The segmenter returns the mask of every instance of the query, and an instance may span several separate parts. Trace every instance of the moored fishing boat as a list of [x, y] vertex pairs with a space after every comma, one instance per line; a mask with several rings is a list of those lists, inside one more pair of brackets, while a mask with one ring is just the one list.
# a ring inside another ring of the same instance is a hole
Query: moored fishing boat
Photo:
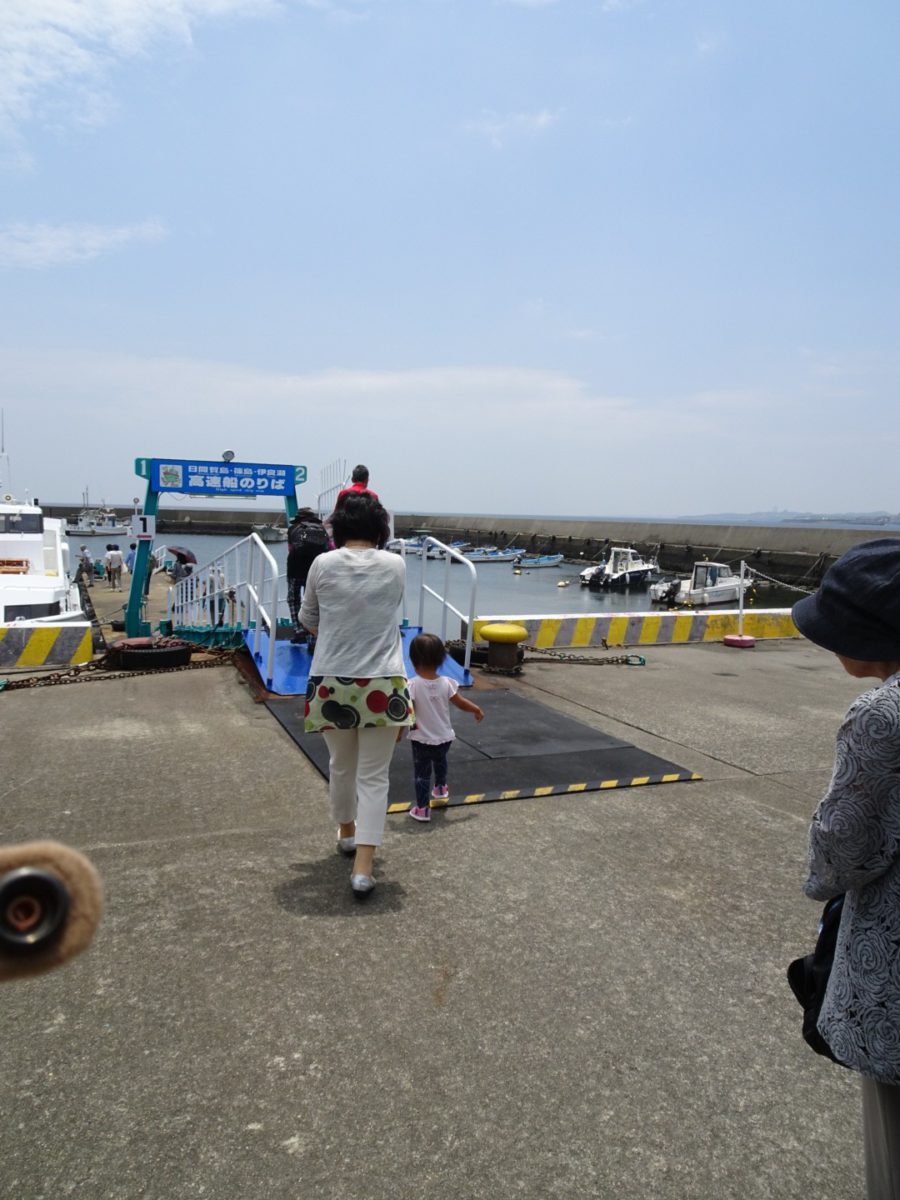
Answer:
[[85, 507], [78, 514], [67, 519], [65, 532], [70, 535], [79, 536], [125, 535], [130, 532], [130, 528], [116, 513], [113, 509], [103, 506], [98, 507]]

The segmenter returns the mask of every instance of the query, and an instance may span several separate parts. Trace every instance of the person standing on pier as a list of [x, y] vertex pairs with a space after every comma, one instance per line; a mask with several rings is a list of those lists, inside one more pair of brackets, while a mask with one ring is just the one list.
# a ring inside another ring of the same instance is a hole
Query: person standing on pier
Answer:
[[329, 791], [333, 818], [338, 824], [338, 851], [356, 856], [349, 883], [356, 896], [366, 896], [375, 886], [373, 868], [375, 851], [381, 844], [387, 808], [390, 764], [399, 730], [413, 725], [413, 711], [406, 680], [398, 618], [404, 590], [405, 564], [402, 558], [383, 550], [387, 517], [382, 505], [369, 494], [348, 495], [332, 516], [336, 550], [317, 557], [310, 568], [300, 614], [301, 622], [317, 640], [306, 693], [305, 731], [322, 733], [329, 752]]
[[82, 575], [88, 587], [93, 587], [94, 569], [93, 559], [87, 546], [83, 543], [80, 547], [79, 560], [82, 571]]
[[122, 590], [121, 585], [122, 571], [124, 564], [124, 560], [118, 545], [108, 545], [104, 558], [110, 590]]
[[838, 1062], [862, 1075], [862, 1101], [868, 1200], [896, 1200], [900, 1195], [900, 921], [900, 537], [863, 542], [844, 554], [826, 573], [817, 592], [793, 605], [793, 619], [802, 635], [835, 654], [844, 670], [855, 679], [874, 678], [880, 682], [853, 701], [839, 729], [832, 781], [813, 818], [809, 836], [807, 896], [822, 901], [844, 895], [832, 968], [816, 1027]]

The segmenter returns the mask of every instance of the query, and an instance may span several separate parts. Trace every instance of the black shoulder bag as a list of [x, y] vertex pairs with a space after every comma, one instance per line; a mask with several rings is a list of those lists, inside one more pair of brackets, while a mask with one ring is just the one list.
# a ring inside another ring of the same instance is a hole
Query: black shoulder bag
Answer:
[[833, 963], [844, 898], [843, 894], [829, 900], [823, 911], [816, 943], [813, 953], [792, 961], [787, 969], [788, 982], [794, 994], [804, 1011], [802, 1026], [802, 1037], [818, 1053], [842, 1065], [818, 1030], [817, 1025]]

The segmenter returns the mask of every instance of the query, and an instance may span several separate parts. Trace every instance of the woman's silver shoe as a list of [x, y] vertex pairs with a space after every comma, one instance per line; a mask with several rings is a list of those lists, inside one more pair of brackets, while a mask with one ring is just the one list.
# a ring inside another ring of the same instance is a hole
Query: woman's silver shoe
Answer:
[[350, 855], [355, 854], [356, 847], [355, 836], [352, 835], [348, 837], [339, 837], [337, 843], [338, 852], [345, 855]]
[[363, 874], [351, 874], [350, 881], [351, 887], [354, 893], [361, 896], [369, 893], [375, 888], [375, 881], [372, 876]]

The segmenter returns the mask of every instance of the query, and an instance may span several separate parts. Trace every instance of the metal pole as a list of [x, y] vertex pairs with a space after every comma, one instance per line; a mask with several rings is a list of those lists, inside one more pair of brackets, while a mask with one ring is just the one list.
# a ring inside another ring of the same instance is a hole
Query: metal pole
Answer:
[[[141, 616], [143, 601], [143, 591], [147, 575], [152, 548], [152, 539], [138, 540], [138, 544], [125, 615], [125, 630], [128, 637], [142, 636], [151, 633], [149, 624], [142, 621]], [[148, 481], [146, 498], [144, 506], [144, 515], [156, 517], [158, 509], [159, 494], [152, 487], [152, 483]]]
[[739, 606], [738, 636], [743, 636], [744, 593], [745, 565], [745, 561], [741, 559], [740, 568]]
[[[425, 593], [427, 564], [428, 560], [426, 556], [422, 558], [421, 573], [421, 581], [419, 597], [419, 603], [417, 625], [424, 630], [424, 615]], [[406, 547], [404, 541], [404, 556], [406, 552]]]

